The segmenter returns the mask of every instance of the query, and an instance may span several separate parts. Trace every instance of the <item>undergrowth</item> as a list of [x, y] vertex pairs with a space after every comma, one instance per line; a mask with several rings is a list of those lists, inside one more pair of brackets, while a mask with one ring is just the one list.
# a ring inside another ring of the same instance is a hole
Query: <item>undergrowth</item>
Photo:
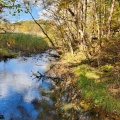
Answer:
[[112, 66], [107, 65], [102, 67], [102, 70], [101, 69], [97, 69], [93, 68], [88, 65], [87, 65], [84, 64], [79, 66], [74, 69], [74, 73], [78, 76], [77, 82], [78, 88], [82, 89], [81, 90], [81, 94], [84, 99], [87, 100], [89, 99], [91, 103], [95, 104], [94, 105], [93, 108], [97, 107], [96, 106], [101, 108], [109, 112], [120, 114], [120, 104], [119, 99], [117, 99], [113, 96], [112, 96], [108, 90], [109, 84], [107, 83], [109, 83], [107, 79], [108, 78], [104, 78], [104, 74], [103, 69], [109, 71], [112, 69]]

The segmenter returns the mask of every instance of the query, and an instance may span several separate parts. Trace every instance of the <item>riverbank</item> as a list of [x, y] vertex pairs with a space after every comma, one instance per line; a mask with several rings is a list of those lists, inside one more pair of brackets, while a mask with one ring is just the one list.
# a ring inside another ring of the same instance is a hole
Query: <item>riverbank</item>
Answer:
[[120, 92], [119, 84], [118, 65], [114, 66], [109, 64], [108, 65], [100, 66], [96, 67], [96, 61], [89, 61], [85, 58], [83, 53], [77, 53], [72, 56], [68, 53], [64, 55], [63, 55], [61, 59], [57, 62], [55, 63], [55, 67], [48, 73], [53, 75], [53, 71], [56, 75], [56, 76], [61, 78], [61, 80], [55, 80], [55, 82], [57, 86], [55, 92], [57, 101], [55, 105], [56, 110], [58, 115], [62, 117], [64, 119], [70, 119], [68, 118], [75, 119], [80, 119], [87, 120], [85, 119], [94, 120], [104, 119], [113, 120], [111, 119], [119, 120], [120, 118], [120, 102], [119, 90]]
[[43, 52], [48, 49], [49, 49], [49, 45], [48, 44], [44, 39], [45, 38], [34, 36], [36, 35], [25, 34], [21, 33], [17, 34], [11, 33], [13, 34], [0, 34], [0, 57], [3, 58], [11, 58], [17, 56], [20, 52], [25, 55], [34, 54]]
[[16, 53], [14, 52], [9, 52], [9, 50], [3, 49], [0, 48], [0, 59], [5, 58], [11, 58], [16, 57]]

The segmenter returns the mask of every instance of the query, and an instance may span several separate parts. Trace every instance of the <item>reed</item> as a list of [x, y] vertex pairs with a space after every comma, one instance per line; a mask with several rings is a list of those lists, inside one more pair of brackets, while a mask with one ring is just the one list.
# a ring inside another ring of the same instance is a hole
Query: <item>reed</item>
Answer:
[[39, 53], [44, 51], [48, 49], [49, 48], [48, 44], [44, 39], [44, 38], [33, 35], [20, 33], [18, 34], [12, 33], [14, 34], [0, 34], [0, 48], [3, 49], [14, 52], [19, 52], [19, 51], [30, 54], [33, 53]]

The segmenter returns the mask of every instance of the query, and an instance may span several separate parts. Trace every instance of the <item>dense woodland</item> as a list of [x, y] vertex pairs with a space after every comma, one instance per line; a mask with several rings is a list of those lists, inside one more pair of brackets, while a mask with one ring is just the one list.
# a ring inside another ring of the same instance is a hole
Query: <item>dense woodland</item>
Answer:
[[[7, 31], [4, 25], [0, 29], [5, 32], [17, 32], [33, 34], [41, 35], [45, 37], [49, 42], [50, 46], [57, 50], [61, 56], [62, 62], [66, 62], [64, 66], [57, 69], [68, 69], [69, 73], [67, 71], [67, 78], [73, 74], [75, 74], [71, 78], [72, 83], [66, 79], [62, 82], [57, 83], [59, 86], [60, 91], [58, 96], [59, 100], [56, 104], [56, 108], [59, 115], [61, 115], [64, 119], [75, 120], [79, 120], [79, 110], [83, 109], [83, 112], [93, 110], [99, 112], [104, 118], [109, 113], [110, 119], [114, 119], [119, 120], [120, 110], [120, 73], [120, 0], [36, 0], [32, 2], [24, 0], [22, 4], [16, 2], [16, 0], [7, 0], [11, 2], [4, 2], [4, 0], [1, 0], [0, 7], [0, 12], [2, 13], [6, 11], [3, 9], [14, 9], [14, 13], [10, 13], [14, 16], [18, 14], [23, 11], [27, 14], [30, 14], [34, 21], [25, 21], [9, 25], [10, 29], [14, 28], [14, 31]], [[48, 12], [44, 15], [50, 19], [47, 20], [35, 20], [34, 15], [31, 11], [31, 7], [39, 4]], [[4, 20], [4, 16], [1, 16], [1, 21], [4, 21], [4, 24], [8, 24], [8, 20]], [[64, 95], [65, 100], [61, 99]], [[32, 29], [34, 25], [34, 30]], [[30, 24], [29, 26], [26, 24]]]

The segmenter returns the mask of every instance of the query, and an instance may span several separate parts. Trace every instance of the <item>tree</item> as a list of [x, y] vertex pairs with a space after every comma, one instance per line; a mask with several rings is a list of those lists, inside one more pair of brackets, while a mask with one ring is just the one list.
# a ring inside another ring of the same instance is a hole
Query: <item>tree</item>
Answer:
[[[0, 30], [4, 31], [6, 34], [6, 32], [10, 32], [14, 30], [14, 26], [12, 25], [11, 27], [10, 21], [4, 16], [6, 16], [5, 13], [6, 15], [6, 10], [9, 10], [9, 13], [13, 15], [14, 17], [16, 13], [20, 13], [20, 4], [15, 4], [16, 2], [16, 0], [5, 0], [7, 1], [3, 0], [0, 0], [0, 22], [4, 23], [0, 26]], [[12, 13], [11, 11], [12, 9]]]
[[115, 1], [117, 0], [112, 0], [112, 4], [110, 12], [110, 15], [108, 19], [108, 28], [107, 39], [109, 39], [111, 30], [111, 23], [114, 10], [115, 5]]
[[[1, 4], [7, 6], [8, 9], [12, 8], [16, 9], [13, 15], [17, 14], [23, 11], [28, 14], [30, 14], [34, 21], [40, 28], [44, 34], [48, 39], [53, 47], [60, 46], [65, 49], [64, 50], [64, 51], [68, 51], [72, 53], [72, 55], [77, 48], [78, 50], [86, 52], [87, 56], [91, 57], [98, 53], [104, 43], [104, 39], [109, 38], [110, 34], [112, 33], [111, 31], [113, 27], [113, 25], [117, 27], [116, 20], [113, 23], [112, 17], [114, 14], [117, 14], [117, 10], [114, 11], [115, 8], [119, 9], [120, 8], [114, 6], [118, 6], [119, 2], [119, 0], [113, 0], [111, 4], [110, 4], [109, 0], [50, 0], [52, 1], [46, 0], [35, 0], [31, 1], [27, 0], [23, 0], [23, 2], [19, 3], [15, 0], [7, 0], [12, 2], [11, 3], [10, 5], [3, 3]], [[45, 11], [44, 16], [48, 17], [52, 23], [54, 23], [52, 34], [54, 35], [49, 34], [38, 21], [34, 19], [34, 15], [32, 14], [32, 10], [31, 8], [36, 6], [40, 6]], [[55, 41], [59, 39], [59, 42]], [[118, 19], [117, 15], [116, 19]]]

